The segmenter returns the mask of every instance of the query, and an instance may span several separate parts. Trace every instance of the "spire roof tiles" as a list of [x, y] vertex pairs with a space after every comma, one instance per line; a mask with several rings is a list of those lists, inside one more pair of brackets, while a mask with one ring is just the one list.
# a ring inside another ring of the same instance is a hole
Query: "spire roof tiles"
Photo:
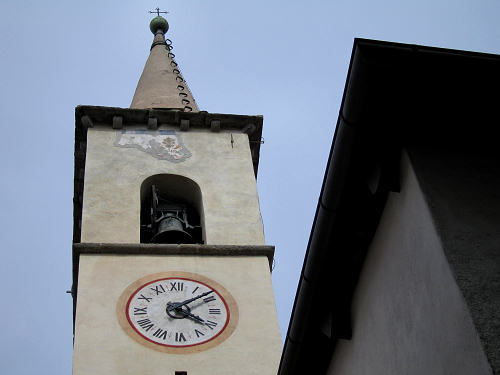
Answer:
[[136, 89], [130, 108], [145, 109], [149, 108], [178, 110], [188, 112], [199, 111], [198, 107], [181, 73], [172, 50], [171, 40], [165, 38], [165, 33], [168, 29], [168, 23], [163, 17], [159, 16], [151, 20], [150, 29], [153, 31], [154, 37], [149, 57], [146, 63]]

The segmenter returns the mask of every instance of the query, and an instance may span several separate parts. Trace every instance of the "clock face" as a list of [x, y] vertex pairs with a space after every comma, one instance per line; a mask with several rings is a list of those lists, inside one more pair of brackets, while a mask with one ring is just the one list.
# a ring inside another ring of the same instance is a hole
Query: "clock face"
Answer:
[[117, 311], [120, 323], [127, 333], [139, 342], [160, 351], [177, 353], [185, 351], [190, 348], [196, 351], [203, 350], [222, 341], [233, 332], [237, 317], [237, 308], [233, 298], [221, 285], [203, 276], [184, 272], [171, 272], [152, 275], [143, 278], [130, 285], [122, 295], [118, 304]]

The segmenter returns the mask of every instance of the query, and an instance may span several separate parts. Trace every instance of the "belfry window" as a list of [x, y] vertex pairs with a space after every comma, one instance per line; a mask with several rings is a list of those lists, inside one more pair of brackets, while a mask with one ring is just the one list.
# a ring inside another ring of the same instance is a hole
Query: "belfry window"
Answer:
[[144, 181], [141, 187], [141, 243], [186, 244], [203, 243], [202, 213], [201, 191], [196, 183], [186, 177], [175, 175], [154, 175]]

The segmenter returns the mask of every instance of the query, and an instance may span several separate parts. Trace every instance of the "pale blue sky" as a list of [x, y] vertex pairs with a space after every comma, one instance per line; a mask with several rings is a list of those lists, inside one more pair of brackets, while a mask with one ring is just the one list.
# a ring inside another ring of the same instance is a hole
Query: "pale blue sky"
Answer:
[[276, 246], [276, 261], [273, 278], [281, 331], [285, 334], [342, 95], [354, 37], [360, 37], [500, 54], [500, 2], [491, 0], [347, 1], [304, 1], [286, 0], [245, 2], [224, 0], [146, 1], [4, 1], [0, 2], [0, 64], [0, 114], [1, 138], [0, 231], [3, 241], [0, 266], [0, 281], [4, 288], [0, 316], [3, 326], [0, 336], [0, 373], [5, 374], [70, 374], [72, 350], [72, 298], [64, 292], [71, 286], [74, 107], [79, 104], [128, 107], [149, 51], [152, 35], [148, 28], [149, 10], [159, 6], [170, 11], [168, 36], [173, 42], [177, 61], [201, 109], [211, 112], [264, 115], [264, 144], [261, 149], [258, 185], [267, 242]]

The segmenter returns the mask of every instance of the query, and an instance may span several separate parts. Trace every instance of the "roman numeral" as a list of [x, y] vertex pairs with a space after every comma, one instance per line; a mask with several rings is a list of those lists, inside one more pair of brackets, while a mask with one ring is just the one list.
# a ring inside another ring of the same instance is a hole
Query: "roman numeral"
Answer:
[[147, 319], [138, 320], [137, 322], [146, 332], [150, 330], [154, 325], [150, 320], [146, 318]]
[[175, 341], [177, 342], [181, 342], [186, 341], [186, 339], [183, 334], [181, 331], [181, 333], [177, 332], [175, 334]]
[[209, 314], [221, 314], [221, 309], [217, 308], [211, 308], [213, 309], [209, 309]]
[[139, 301], [140, 300], [142, 299], [148, 302], [148, 303], [153, 299], [151, 298], [145, 297], [142, 293], [139, 298], [138, 296]]
[[163, 330], [159, 328], [153, 333], [153, 337], [154, 336], [158, 338], [162, 338], [160, 339], [166, 340], [167, 335], [167, 331], [165, 330], [164, 332]]
[[165, 290], [161, 284], [160, 285], [153, 287], [155, 288], [149, 288], [152, 290], [157, 293], [155, 294], [158, 295], [164, 292], [165, 292]]
[[193, 295], [196, 291], [197, 290], [199, 289], [198, 285], [192, 292]]
[[183, 291], [183, 282], [170, 282], [170, 287], [171, 285], [170, 291]]
[[209, 320], [206, 320], [205, 325], [207, 326], [211, 329], [213, 329], [213, 327], [217, 326], [217, 323]]
[[147, 307], [141, 308], [135, 308], [134, 306], [134, 315], [146, 315], [147, 313]]
[[204, 336], [204, 334], [200, 331], [196, 329], [195, 328], [195, 333], [198, 338], [201, 336]]
[[204, 302], [207, 303], [215, 300], [215, 297], [214, 296], [210, 296], [208, 297], [203, 299]]

